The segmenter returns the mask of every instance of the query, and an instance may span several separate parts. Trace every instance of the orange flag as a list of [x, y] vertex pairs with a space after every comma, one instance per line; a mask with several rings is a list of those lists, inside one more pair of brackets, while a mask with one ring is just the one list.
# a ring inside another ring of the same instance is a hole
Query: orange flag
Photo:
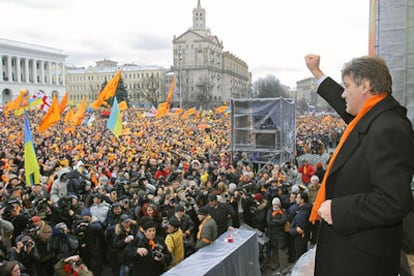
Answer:
[[6, 103], [5, 107], [5, 111], [4, 112], [6, 116], [8, 116], [8, 112], [12, 110], [18, 109], [22, 104], [24, 100], [24, 96], [28, 93], [28, 90], [26, 89], [21, 89], [18, 98], [17, 96], [14, 100], [7, 103]]
[[172, 98], [175, 85], [175, 78], [173, 78], [173, 79], [170, 86], [169, 91], [167, 98], [167, 100], [168, 110], [170, 107], [170, 103]]
[[118, 106], [119, 110], [127, 110], [128, 108], [127, 102], [125, 101], [123, 101], [119, 103]]
[[323, 123], [328, 122], [332, 120], [332, 118], [330, 114], [329, 114], [325, 116], [322, 120]]
[[68, 112], [67, 112], [65, 117], [64, 120], [65, 123], [70, 123], [73, 119], [75, 114], [73, 110], [74, 109], [69, 109]]
[[48, 129], [50, 126], [56, 124], [60, 119], [60, 115], [58, 102], [56, 97], [57, 96], [53, 97], [53, 101], [48, 111], [44, 117], [39, 127], [38, 131], [41, 132]]
[[105, 94], [104, 95], [104, 100], [106, 100], [114, 96], [116, 92], [120, 78], [121, 78], [121, 69], [107, 84], [101, 93]]
[[62, 114], [65, 109], [66, 109], [68, 97], [68, 92], [67, 90], [64, 96], [59, 104], [59, 112]]
[[102, 105], [104, 101], [104, 96], [105, 96], [102, 92], [104, 91], [100, 91], [98, 95], [98, 99], [89, 106], [93, 109], [97, 109]]
[[175, 111], [175, 115], [177, 115], [177, 116], [183, 112], [184, 112], [184, 109], [180, 108], [177, 108]]
[[189, 115], [195, 114], [196, 110], [194, 106], [193, 108], [188, 109], [181, 117], [182, 119], [186, 119]]
[[159, 119], [167, 114], [169, 110], [168, 105], [168, 103], [167, 102], [163, 102], [159, 104], [158, 107], [155, 117], [157, 118], [155, 119]]
[[215, 113], [218, 114], [224, 113], [226, 111], [228, 107], [227, 105], [223, 105], [215, 109]]
[[78, 110], [77, 110], [72, 119], [73, 126], [74, 125], [79, 125], [82, 121], [86, 113], [87, 108], [86, 97], [84, 96]]

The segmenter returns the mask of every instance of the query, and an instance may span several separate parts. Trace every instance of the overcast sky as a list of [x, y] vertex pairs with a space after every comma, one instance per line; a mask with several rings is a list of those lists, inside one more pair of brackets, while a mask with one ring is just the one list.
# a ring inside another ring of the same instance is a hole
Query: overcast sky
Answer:
[[[324, 71], [339, 81], [339, 72], [345, 62], [354, 57], [366, 55], [368, 50], [369, 0], [210, 0], [201, 0], [201, 6], [206, 9], [206, 25], [223, 43], [225, 51], [229, 51], [246, 62], [253, 77], [253, 81], [270, 74], [276, 76], [283, 84], [293, 87], [300, 80], [311, 76], [304, 63], [304, 55], [311, 52], [321, 54], [321, 66]], [[174, 35], [179, 36], [192, 26], [192, 11], [197, 5], [197, 0], [111, 0], [0, 0], [0, 10], [2, 14], [2, 24], [0, 24], [0, 38], [9, 39], [62, 49], [67, 56], [66, 65], [82, 66], [95, 65], [96, 61], [106, 58], [117, 61], [121, 64], [127, 63], [159, 65], [168, 68], [173, 64], [172, 43]]]

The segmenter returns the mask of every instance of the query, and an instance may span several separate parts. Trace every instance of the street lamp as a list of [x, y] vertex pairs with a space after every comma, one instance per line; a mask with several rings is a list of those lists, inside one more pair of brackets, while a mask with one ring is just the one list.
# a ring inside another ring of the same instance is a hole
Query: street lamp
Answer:
[[179, 65], [179, 104], [180, 110], [182, 107], [182, 88], [181, 71], [182, 53], [182, 52], [181, 48], [178, 48], [177, 53], [177, 57], [176, 57], [178, 61]]

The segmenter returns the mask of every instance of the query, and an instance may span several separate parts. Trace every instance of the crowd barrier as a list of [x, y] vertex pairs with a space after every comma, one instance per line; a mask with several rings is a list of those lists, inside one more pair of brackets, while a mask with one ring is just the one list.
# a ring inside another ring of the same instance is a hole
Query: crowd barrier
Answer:
[[[240, 229], [236, 229], [224, 233], [220, 236], [210, 245], [199, 250], [184, 260], [180, 263], [164, 273], [163, 276], [204, 275], [224, 276], [233, 275], [243, 276], [260, 275], [259, 253], [257, 236], [255, 231]], [[230, 234], [232, 238], [228, 241]]]

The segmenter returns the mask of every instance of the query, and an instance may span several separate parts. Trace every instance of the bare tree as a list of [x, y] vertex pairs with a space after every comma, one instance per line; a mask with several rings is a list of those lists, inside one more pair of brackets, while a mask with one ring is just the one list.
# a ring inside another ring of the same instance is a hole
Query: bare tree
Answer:
[[257, 98], [264, 98], [283, 97], [287, 97], [287, 93], [286, 92], [283, 88], [279, 80], [273, 75], [269, 75], [264, 78], [261, 78], [256, 81], [253, 85], [253, 91]]

